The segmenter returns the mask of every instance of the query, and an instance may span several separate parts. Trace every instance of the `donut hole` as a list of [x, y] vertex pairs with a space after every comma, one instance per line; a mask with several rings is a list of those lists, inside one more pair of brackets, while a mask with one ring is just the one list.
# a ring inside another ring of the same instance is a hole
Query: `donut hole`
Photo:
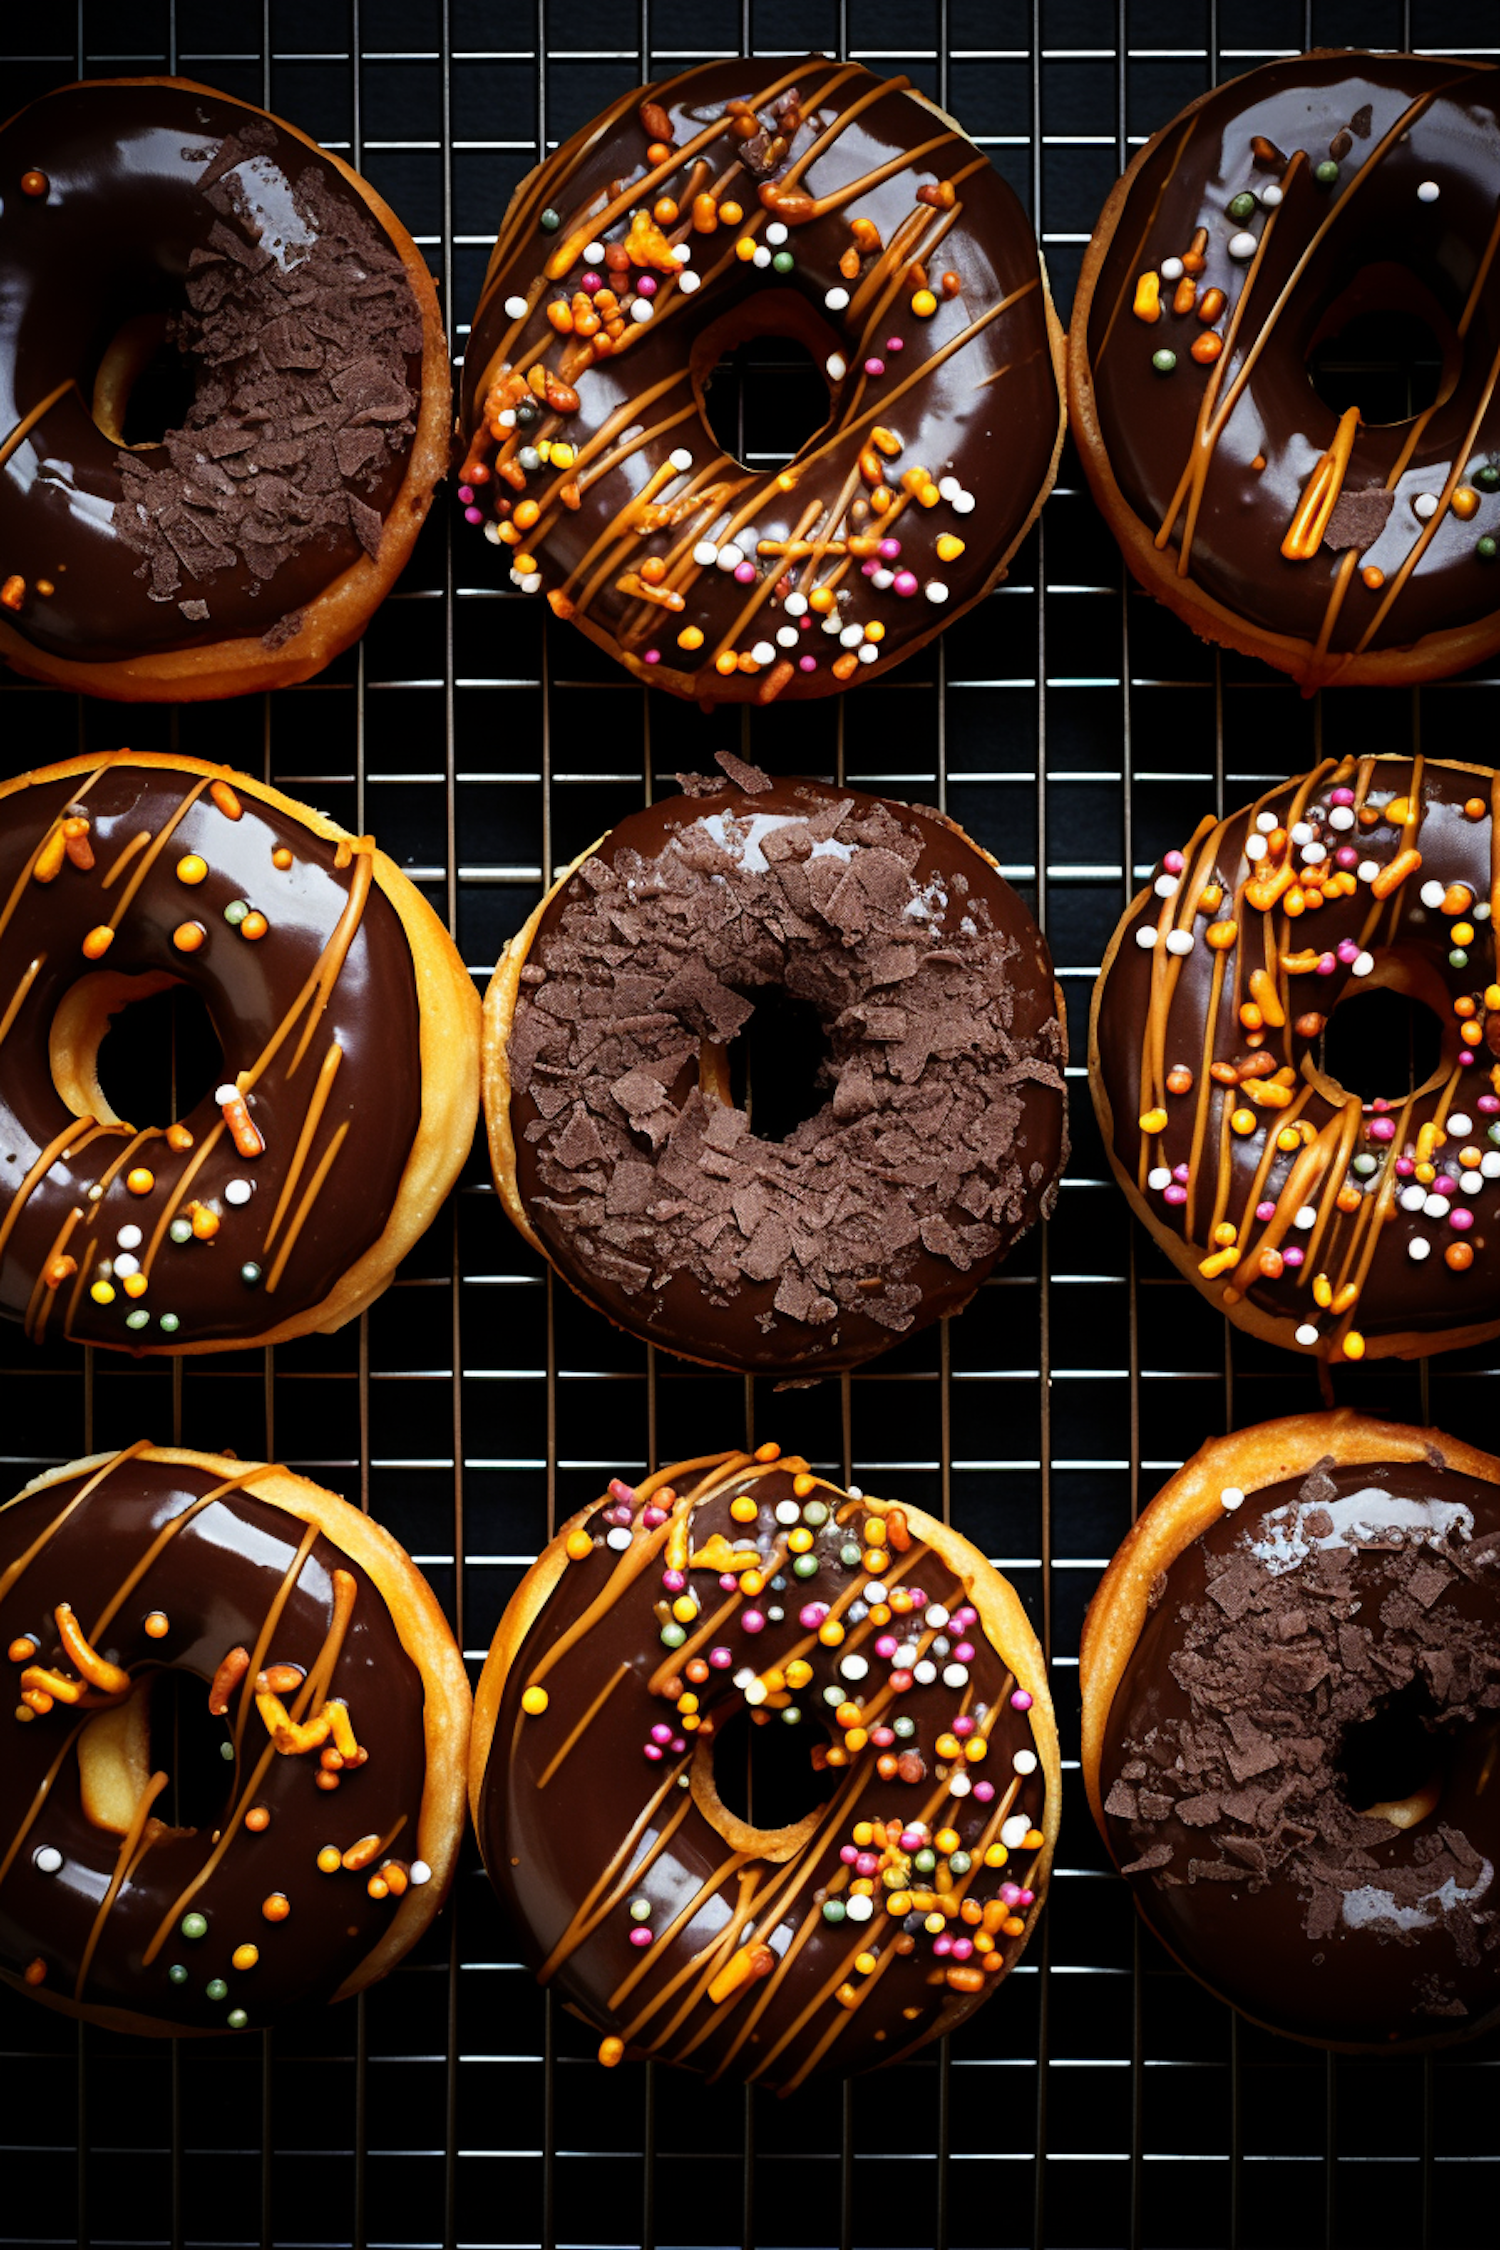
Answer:
[[133, 314], [116, 330], [101, 355], [92, 390], [91, 411], [96, 426], [113, 444], [140, 451], [160, 444], [167, 433], [184, 425], [194, 398], [193, 369], [169, 333], [168, 315], [162, 311]]
[[836, 330], [792, 290], [776, 289], [758, 293], [754, 301], [734, 306], [707, 328], [694, 346], [690, 365], [700, 410], [717, 446], [754, 474], [772, 474], [801, 452], [829, 421], [830, 385], [825, 363], [841, 346]]
[[1306, 363], [1309, 380], [1318, 397], [1338, 416], [1356, 405], [1366, 426], [1393, 426], [1410, 420], [1447, 396], [1457, 380], [1462, 348], [1453, 322], [1423, 281], [1407, 268], [1383, 261], [1367, 268], [1324, 309], [1308, 346]]
[[236, 1769], [223, 1750], [232, 1743], [228, 1718], [209, 1713], [205, 1681], [188, 1671], [163, 1670], [149, 1676], [150, 1771], [167, 1773], [168, 1785], [154, 1809], [162, 1819], [181, 1829], [213, 1829], [221, 1825]]
[[832, 1729], [810, 1713], [788, 1726], [779, 1712], [757, 1723], [754, 1712], [742, 1707], [721, 1721], [711, 1743], [712, 1780], [719, 1802], [735, 1821], [762, 1834], [783, 1832], [818, 1813], [828, 1797], [828, 1784], [813, 1767], [812, 1751], [832, 1740]]
[[753, 1001], [754, 1012], [726, 1052], [732, 1105], [745, 1111], [752, 1130], [762, 1142], [784, 1143], [800, 1124], [817, 1114], [828, 1099], [828, 1043], [818, 1010], [780, 986], [760, 987], [743, 996]]
[[168, 1125], [193, 1110], [224, 1076], [223, 1051], [202, 996], [163, 971], [134, 976], [99, 971], [72, 986], [54, 1016], [49, 1043], [53, 1077], [57, 1090], [74, 1114], [141, 1127]]
[[1401, 1827], [1416, 1825], [1438, 1802], [1458, 1737], [1441, 1726], [1442, 1715], [1425, 1682], [1417, 1678], [1383, 1702], [1365, 1719], [1349, 1727], [1334, 1762], [1349, 1802], [1357, 1811], [1384, 1818]]
[[1322, 1068], [1328, 1080], [1364, 1101], [1400, 1100], [1435, 1077], [1444, 1065], [1444, 1024], [1429, 1002], [1405, 991], [1381, 986], [1368, 990], [1357, 987], [1346, 992], [1329, 1019], [1322, 1037]]

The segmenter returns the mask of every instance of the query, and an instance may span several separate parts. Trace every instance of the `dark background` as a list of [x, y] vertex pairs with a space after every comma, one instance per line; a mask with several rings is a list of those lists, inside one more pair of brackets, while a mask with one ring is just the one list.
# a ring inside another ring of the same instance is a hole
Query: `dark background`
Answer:
[[[1082, 1068], [1089, 990], [1104, 945], [1135, 882], [1198, 821], [1329, 753], [1410, 747], [1482, 760], [1495, 744], [1495, 678], [1304, 699], [1279, 676], [1208, 650], [1123, 580], [1118, 555], [1067, 453], [1054, 495], [1002, 588], [874, 693], [715, 719], [644, 690], [503, 579], [501, 560], [441, 497], [412, 564], [359, 647], [306, 687], [218, 706], [123, 709], [8, 680], [0, 729], [5, 772], [125, 741], [226, 759], [377, 835], [451, 921], [479, 987], [551, 869], [715, 747], [944, 806], [998, 856], [1049, 932], [1072, 1018], [1075, 1152], [1056, 1212], [957, 1322], [899, 1346], [862, 1374], [789, 1395], [654, 1356], [556, 1288], [503, 1219], [478, 1147], [460, 1188], [386, 1297], [355, 1328], [269, 1352], [165, 1363], [0, 1341], [0, 1464], [12, 1490], [42, 1466], [139, 1437], [279, 1458], [371, 1508], [409, 1546], [446, 1604], [476, 1674], [509, 1591], [554, 1524], [620, 1471], [769, 1435], [834, 1474], [947, 1514], [1015, 1580], [1050, 1651], [1065, 1760], [1077, 1760], [1077, 1636], [1089, 1592], [1136, 1510], [1205, 1434], [1319, 1403], [1313, 1370], [1234, 1334], [1156, 1257], [1105, 1174]], [[1493, 2240], [1497, 2042], [1392, 2065], [1326, 2057], [1247, 2028], [1167, 1962], [1105, 1866], [1073, 1762], [1052, 1902], [1024, 1964], [958, 2039], [888, 2073], [776, 2102], [657, 2068], [598, 2069], [594, 2036], [535, 1988], [471, 1848], [449, 1909], [418, 1953], [368, 1997], [261, 2037], [189, 2045], [109, 2037], [0, 1992], [0, 2242], [128, 2243], [1106, 2245], [1454, 2244]], [[620, 91], [714, 53], [836, 50], [910, 79], [953, 110], [1012, 183], [1040, 230], [1063, 318], [1092, 223], [1129, 152], [1209, 83], [1303, 45], [1356, 43], [1500, 54], [1495, 0], [1120, 0], [949, 0], [292, 0], [43, 5], [6, 11], [5, 109], [70, 78], [178, 71], [274, 109], [363, 169], [427, 249], [459, 352], [503, 204], [534, 161]], [[1494, 1350], [1338, 1371], [1339, 1399], [1492, 1443]], [[752, 382], [744, 442], [757, 463], [798, 444], [811, 426], [805, 380], [772, 370]]]

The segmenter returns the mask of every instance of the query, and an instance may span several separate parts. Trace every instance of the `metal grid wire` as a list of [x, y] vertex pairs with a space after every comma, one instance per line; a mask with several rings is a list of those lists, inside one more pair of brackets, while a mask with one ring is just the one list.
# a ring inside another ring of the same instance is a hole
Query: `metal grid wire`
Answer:
[[[387, 1296], [355, 1328], [264, 1353], [141, 1365], [56, 1345], [33, 1357], [6, 1331], [0, 1447], [11, 1489], [44, 1465], [143, 1435], [283, 1459], [375, 1510], [425, 1567], [477, 1671], [507, 1596], [552, 1526], [616, 1472], [771, 1434], [827, 1470], [951, 1516], [1016, 1582], [1050, 1651], [1069, 1793], [1051, 1905], [1023, 1966], [961, 2036], [884, 2075], [779, 2102], [648, 2067], [599, 2072], [590, 2034], [531, 1982], [472, 1849], [448, 1911], [415, 1956], [368, 1997], [265, 2036], [205, 2047], [114, 2038], [0, 1995], [0, 2241], [33, 2243], [1260, 2244], [1478, 2241], [1477, 2192], [1493, 2179], [1496, 2042], [1399, 2065], [1328, 2058], [1246, 2028], [1167, 1961], [1108, 1872], [1077, 1779], [1076, 1648], [1086, 1598], [1137, 1509], [1204, 1434], [1317, 1403], [1312, 1372], [1215, 1322], [1134, 1228], [1102, 1161], [1081, 1067], [1090, 981], [1125, 897], [1211, 803], [1220, 812], [1327, 752], [1493, 743], [1494, 679], [1302, 700], [1287, 682], [1209, 651], [1123, 581], [1115, 546], [1071, 462], [1004, 586], [872, 695], [711, 719], [639, 688], [502, 579], [495, 552], [438, 507], [409, 570], [357, 649], [305, 688], [219, 707], [121, 710], [10, 682], [0, 738], [6, 772], [90, 748], [176, 746], [239, 764], [380, 838], [449, 919], [480, 985], [552, 867], [715, 748], [944, 806], [998, 856], [1049, 932], [1072, 1016], [1075, 1153], [1058, 1208], [958, 1321], [898, 1346], [864, 1373], [787, 1395], [660, 1357], [622, 1337], [555, 1285], [503, 1220], [480, 1155]], [[527, 168], [619, 91], [712, 54], [833, 49], [910, 79], [956, 113], [1014, 185], [1039, 227], [1064, 318], [1087, 233], [1127, 153], [1209, 82], [1301, 46], [1356, 43], [1496, 54], [1491, 0], [696, 0], [83, 0], [8, 14], [4, 108], [74, 76], [180, 72], [272, 108], [350, 157], [408, 221], [440, 278], [458, 352], [501, 208]], [[1340, 1398], [1485, 1440], [1489, 1353], [1339, 1373]]]

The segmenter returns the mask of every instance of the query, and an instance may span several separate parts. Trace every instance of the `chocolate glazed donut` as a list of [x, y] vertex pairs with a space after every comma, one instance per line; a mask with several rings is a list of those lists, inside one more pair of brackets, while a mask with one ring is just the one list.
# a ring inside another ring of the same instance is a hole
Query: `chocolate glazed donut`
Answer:
[[[811, 2080], [891, 2063], [962, 2023], [1014, 1966], [1040, 1914], [1057, 1833], [1061, 1772], [1044, 1659], [1016, 1593], [966, 1540], [922, 1512], [839, 1489], [771, 1445], [684, 1461], [631, 1487], [619, 1480], [561, 1530], [518, 1588], [498, 1631], [477, 1692], [470, 1775], [471, 1805], [487, 1868], [541, 1974], [605, 2034], [600, 2061], [647, 2056], [790, 2093]], [[739, 1720], [792, 1733], [809, 1757], [796, 1816], [772, 1829], [734, 1811], [721, 1795], [745, 1749], [725, 1733]]]
[[1496, 1866], [1500, 1863], [1500, 1803], [1492, 1785], [1500, 1738], [1500, 1462], [1433, 1430], [1407, 1429], [1345, 1411], [1292, 1417], [1207, 1443], [1149, 1504], [1111, 1564], [1088, 1613], [1080, 1654], [1084, 1774], [1095, 1819], [1147, 1922], [1187, 1969], [1248, 2016], [1288, 2036], [1347, 2049], [1414, 2052], [1489, 2027], [1500, 2015]]
[[[1500, 1090], [1494, 907], [1500, 902], [1497, 779], [1492, 770], [1420, 758], [1328, 760], [1219, 822], [1208, 817], [1131, 904], [1111, 940], [1094, 994], [1089, 1071], [1105, 1146], [1133, 1208], [1180, 1271], [1237, 1325], [1266, 1340], [1335, 1361], [1450, 1350], [1500, 1331]], [[1384, 986], [1435, 1015], [1442, 1036], [1436, 1069], [1409, 1093], [1406, 1053], [1390, 1056], [1391, 1095], [1364, 1099], [1322, 1068], [1322, 1034], [1338, 1004]]]
[[[138, 1351], [197, 1352], [275, 1342], [313, 1328], [336, 1329], [377, 1297], [448, 1191], [470, 1146], [478, 1096], [478, 997], [447, 932], [420, 894], [376, 846], [250, 778], [190, 757], [124, 752], [76, 759], [0, 787], [0, 1310], [40, 1341], [58, 1337]], [[223, 1051], [220, 1082], [170, 1125], [120, 1121], [98, 1081], [98, 1053], [113, 1014], [175, 983], [200, 995]]]
[[407, 1952], [441, 1907], [461, 1841], [470, 1698], [462, 1662], [432, 1591], [393, 1539], [369, 1517], [286, 1469], [141, 1444], [50, 1471], [0, 1508], [0, 1643], [20, 1697], [7, 1713], [0, 1834], [0, 1978], [71, 2014], [135, 2033], [210, 2033], [264, 2027], [301, 2001], [339, 1999], [372, 1983]]
[[[1142, 149], [1111, 196], [1085, 258], [1070, 331], [1069, 406], [1087, 476], [1137, 578], [1202, 636], [1254, 655], [1312, 687], [1441, 678], [1500, 649], [1500, 215], [1500, 80], [1490, 66], [1441, 57], [1320, 51], [1259, 67], [1202, 96]], [[1435, 399], [1403, 420], [1363, 421], [1356, 405], [1341, 415], [1314, 391], [1308, 362], [1354, 323], [1384, 314], [1423, 323], [1442, 362]]]
[[[1043, 938], [990, 859], [941, 814], [810, 781], [778, 781], [721, 753], [729, 781], [681, 776], [688, 794], [633, 814], [566, 872], [503, 955], [485, 1003], [485, 1100], [495, 1177], [511, 1219], [580, 1294], [633, 1334], [706, 1364], [813, 1377], [854, 1365], [925, 1323], [960, 1309], [1034, 1218], [1050, 1211], [1066, 1149], [1063, 1016]], [[828, 1047], [818, 1077], [831, 1096], [779, 1142], [759, 1136], [732, 1097], [727, 1049], [774, 987], [815, 1012]]]
[[[522, 182], [501, 227], [465, 357], [460, 426], [468, 449], [459, 496], [471, 521], [514, 552], [512, 580], [574, 622], [636, 676], [706, 703], [825, 696], [903, 660], [994, 586], [1052, 486], [1062, 439], [1062, 341], [1031, 224], [1011, 190], [955, 123], [900, 77], [881, 81], [857, 64], [811, 55], [778, 71], [747, 58], [716, 62], [620, 98]], [[830, 383], [830, 418], [779, 474], [757, 474], [724, 452], [710, 431], [702, 393], [720, 355], [752, 334], [792, 337], [808, 347]]]
[[[446, 459], [449, 374], [435, 291], [422, 256], [381, 198], [345, 164], [266, 112], [185, 80], [146, 79], [79, 83], [42, 97], [0, 130], [0, 653], [21, 672], [97, 696], [171, 701], [232, 695], [306, 679], [357, 637], [407, 559]], [[156, 388], [159, 442], [126, 440], [130, 401]]]

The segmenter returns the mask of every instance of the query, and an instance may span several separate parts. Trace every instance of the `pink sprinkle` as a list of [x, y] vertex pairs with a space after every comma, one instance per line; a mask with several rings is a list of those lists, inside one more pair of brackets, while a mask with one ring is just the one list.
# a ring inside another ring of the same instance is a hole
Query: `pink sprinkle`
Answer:
[[687, 1583], [686, 1575], [679, 1570], [670, 1569], [663, 1571], [661, 1582], [666, 1591], [676, 1594], [685, 1590]]
[[1182, 1184], [1187, 1184], [1190, 1178], [1190, 1170], [1188, 1164], [1179, 1164], [1173, 1168], [1173, 1179]]
[[1300, 1267], [1304, 1260], [1304, 1251], [1299, 1247], [1293, 1246], [1284, 1250], [1283, 1254], [1285, 1266]]
[[873, 577], [878, 567], [877, 562], [871, 559], [866, 559], [861, 565], [861, 574], [867, 577]]
[[845, 1865], [854, 1866], [859, 1856], [857, 1847], [852, 1844], [844, 1844], [840, 1849], [840, 1858]]
[[1367, 1129], [1369, 1139], [1387, 1143], [1394, 1138], [1396, 1129], [1395, 1122], [1388, 1117], [1381, 1117], [1373, 1120]]
[[1329, 975], [1333, 973], [1337, 965], [1335, 955], [1330, 952], [1325, 952], [1320, 956], [1316, 965], [1316, 973], [1323, 976]]
[[765, 1619], [761, 1613], [755, 1610], [748, 1610], [743, 1615], [740, 1621], [743, 1630], [748, 1633], [757, 1634], [764, 1629]]
[[1493, 1094], [1485, 1094], [1478, 1097], [1477, 1106], [1483, 1113], [1490, 1114], [1500, 1110], [1500, 1098]]
[[856, 1851], [854, 1863], [858, 1875], [865, 1878], [873, 1877], [879, 1870], [879, 1856], [873, 1853]]
[[878, 1749], [882, 1750], [891, 1747], [896, 1739], [893, 1728], [878, 1726], [870, 1731], [870, 1741]]
[[921, 1849], [926, 1839], [926, 1830], [922, 1829], [908, 1829], [903, 1832], [901, 1839], [901, 1849], [910, 1853]]
[[1472, 1066], [1475, 1060], [1475, 1054], [1473, 1049], [1465, 1047], [1460, 1050], [1458, 1059], [1461, 1066]]
[[1021, 1898], [1021, 1888], [1013, 1882], [1007, 1881], [1000, 1887], [999, 1896], [1002, 1902], [1009, 1907], [1013, 1907], [1019, 1903]]
[[1165, 1201], [1174, 1206], [1179, 1206], [1185, 1203], [1187, 1199], [1187, 1189], [1179, 1184], [1173, 1183], [1163, 1191]]
[[798, 669], [805, 673], [810, 673], [817, 669], [817, 659], [809, 654], [805, 654], [798, 659]]
[[755, 565], [747, 559], [741, 562], [736, 568], [733, 574], [737, 582], [744, 585], [755, 583], [757, 576]]
[[885, 348], [888, 353], [898, 353], [903, 347], [903, 339], [899, 337], [892, 337], [887, 339]]
[[1354, 792], [1350, 789], [1342, 786], [1330, 791], [1330, 805], [1351, 805], [1355, 802]]
[[966, 1961], [971, 1957], [973, 1950], [972, 1941], [966, 1937], [957, 1937], [952, 1942], [952, 1956], [955, 1961]]
[[1023, 1689], [1018, 1689], [1010, 1696], [1010, 1706], [1017, 1711], [1027, 1711], [1033, 1706], [1033, 1699], [1029, 1693]]
[[726, 1646], [720, 1645], [709, 1651], [708, 1663], [715, 1669], [728, 1669], [733, 1661], [732, 1651]]
[[864, 364], [864, 370], [866, 374], [872, 377], [882, 376], [885, 371], [884, 362], [877, 358], [870, 358]]
[[899, 1644], [894, 1636], [888, 1633], [882, 1633], [875, 1643], [875, 1653], [883, 1660], [888, 1661], [894, 1657]]
[[655, 277], [648, 273], [640, 275], [635, 282], [636, 293], [649, 298], [655, 295], [658, 285]]
[[1262, 1223], [1267, 1223], [1274, 1218], [1276, 1210], [1276, 1204], [1269, 1200], [1263, 1200], [1256, 1206], [1255, 1215], [1258, 1221]]
[[719, 1575], [719, 1584], [721, 1591], [732, 1592], [737, 1588], [738, 1580], [735, 1574], [726, 1572]]
[[648, 1742], [643, 1748], [643, 1755], [652, 1762], [660, 1762], [664, 1756], [663, 1748]]
[[657, 664], [660, 660], [660, 651], [654, 647], [644, 651], [643, 660], [646, 664]]
[[1023, 1908], [1031, 1906], [1035, 1901], [1035, 1893], [1031, 1889], [1023, 1888], [1020, 1894], [1019, 1903]]
[[470, 505], [464, 509], [465, 521], [478, 526], [484, 520], [482, 510], [476, 506]]
[[642, 1926], [636, 1926], [629, 1932], [629, 1941], [631, 1945], [639, 1949], [644, 1949], [652, 1943], [653, 1935], [650, 1929]]
[[1415, 1168], [1414, 1160], [1408, 1156], [1400, 1156], [1395, 1160], [1394, 1169], [1397, 1176], [1404, 1179], [1409, 1178], [1413, 1175]]
[[665, 1724], [659, 1722], [650, 1729], [651, 1740], [658, 1744], [665, 1745], [671, 1741], [671, 1728]]
[[590, 295], [597, 293], [603, 286], [602, 278], [598, 273], [591, 271], [586, 271], [581, 278], [581, 288]]
[[799, 1613], [799, 1622], [806, 1630], [816, 1630], [825, 1620], [828, 1614], [828, 1604], [815, 1600], [804, 1605]]
[[1348, 844], [1339, 846], [1335, 854], [1336, 864], [1342, 869], [1352, 869], [1358, 865], [1359, 855], [1357, 848]]
[[1460, 1232], [1467, 1232], [1474, 1224], [1473, 1212], [1465, 1206], [1454, 1209], [1449, 1215], [1449, 1226]]
[[[953, 1733], [961, 1739], [971, 1735], [975, 1730], [977, 1721], [971, 1716], [965, 1715], [955, 1719], [952, 1726]], [[960, 1661], [968, 1661], [968, 1657], [960, 1657]], [[955, 1650], [955, 1656], [959, 1656], [959, 1651]]]
[[1183, 856], [1179, 851], [1173, 850], [1165, 853], [1162, 864], [1165, 872], [1176, 875], [1181, 874], [1185, 864]]
[[[966, 1640], [955, 1645], [952, 1653], [955, 1660], [962, 1663], [968, 1663], [973, 1659], [974, 1653], [973, 1644]], [[955, 1731], [960, 1731], [961, 1723], [956, 1723]]]
[[940, 1957], [945, 1957], [954, 1951], [954, 1942], [947, 1934], [942, 1934], [934, 1939], [932, 1950], [934, 1955]]
[[1378, 1114], [1386, 1112], [1390, 1106], [1388, 1099], [1381, 1097], [1374, 1097], [1370, 1105], [1371, 1109]]
[[643, 1526], [648, 1529], [657, 1528], [668, 1520], [667, 1512], [650, 1503], [643, 1512], [642, 1517]]
[[474, 501], [475, 495], [473, 487], [465, 483], [457, 489], [457, 499], [461, 505], [467, 506]]
[[995, 1793], [993, 1784], [987, 1781], [979, 1781], [974, 1784], [972, 1794], [979, 1803], [989, 1803], [993, 1798]]
[[1458, 1192], [1456, 1182], [1451, 1178], [1445, 1175], [1440, 1175], [1434, 1180], [1431, 1192], [1444, 1196], [1450, 1197]]
[[918, 590], [918, 581], [913, 573], [903, 570], [896, 574], [894, 580], [894, 590], [899, 597], [908, 598], [914, 597]]
[[673, 1752], [677, 1754], [683, 1753], [686, 1748], [686, 1740], [680, 1736], [673, 1736], [670, 1746]]
[[882, 560], [889, 561], [897, 559], [901, 552], [901, 541], [894, 537], [884, 537], [880, 542], [878, 552]]
[[635, 1489], [621, 1479], [611, 1479], [607, 1489], [609, 1497], [617, 1503], [623, 1503], [628, 1507], [635, 1503], [637, 1496]]
[[952, 1612], [952, 1622], [956, 1629], [962, 1630], [977, 1622], [977, 1612], [969, 1603]]
[[1337, 949], [1338, 960], [1346, 965], [1351, 964], [1358, 956], [1359, 949], [1356, 943], [1350, 939], [1342, 940]]

